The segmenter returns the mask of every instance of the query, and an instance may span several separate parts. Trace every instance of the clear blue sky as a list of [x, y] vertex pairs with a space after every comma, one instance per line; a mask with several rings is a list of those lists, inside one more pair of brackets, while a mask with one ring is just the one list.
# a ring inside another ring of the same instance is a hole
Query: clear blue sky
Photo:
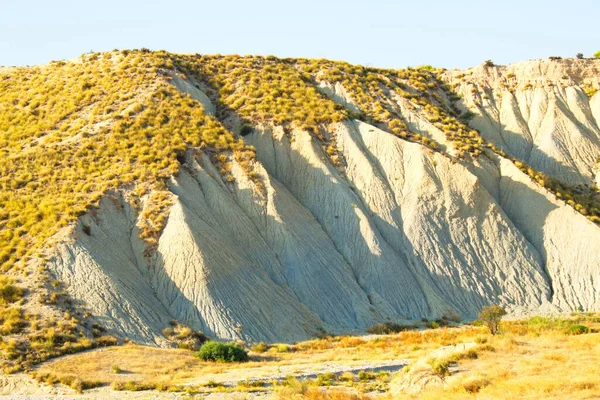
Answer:
[[589, 55], [600, 49], [600, 1], [514, 0], [497, 1], [431, 0], [396, 1], [386, 0], [338, 1], [232, 0], [197, 1], [121, 0], [74, 1], [58, 0], [0, 0], [0, 65], [28, 65], [46, 63], [51, 60], [74, 58], [84, 52], [146, 47], [184, 53], [223, 54], [271, 54], [282, 57], [322, 57], [373, 66], [396, 68], [426, 64], [450, 68], [462, 68], [478, 64], [487, 59], [501, 64], [556, 55], [567, 57], [579, 52]]

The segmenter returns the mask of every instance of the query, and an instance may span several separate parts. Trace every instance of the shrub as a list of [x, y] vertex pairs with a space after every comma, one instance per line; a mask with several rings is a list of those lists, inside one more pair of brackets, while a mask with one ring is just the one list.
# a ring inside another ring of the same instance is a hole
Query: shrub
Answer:
[[187, 350], [198, 351], [204, 342], [205, 343], [209, 338], [201, 332], [195, 331], [188, 327], [176, 321], [171, 321], [170, 323], [171, 327], [163, 329], [163, 335], [168, 339], [176, 343], [178, 348]]
[[275, 348], [277, 352], [282, 353], [286, 353], [291, 351], [291, 347], [289, 345], [285, 344], [277, 344]]
[[451, 362], [452, 361], [450, 361], [446, 359], [435, 359], [430, 362], [432, 372], [439, 377], [443, 379], [445, 377], [450, 375], [449, 367]]
[[263, 342], [261, 342], [256, 344], [250, 349], [254, 352], [259, 353], [264, 353], [266, 350], [267, 352], [268, 346]]
[[484, 336], [480, 336], [475, 338], [475, 342], [478, 344], [484, 344], [488, 342], [488, 338]]
[[484, 66], [489, 67], [494, 67], [495, 65], [492, 60], [486, 60], [484, 64]]
[[436, 321], [432, 321], [428, 323], [428, 327], [431, 329], [436, 329], [441, 327], [441, 325], [439, 321], [437, 319]]
[[118, 344], [118, 339], [112, 336], [106, 335], [105, 335], [98, 337], [96, 340], [96, 345], [97, 347], [101, 347], [114, 346]]
[[594, 57], [596, 58], [600, 58], [600, 50], [598, 51], [595, 53], [594, 52]]
[[377, 335], [397, 333], [408, 329], [411, 327], [401, 325], [395, 323], [387, 322], [385, 323], [377, 324], [366, 329], [366, 332], [370, 334], [377, 334]]
[[490, 306], [484, 306], [479, 314], [479, 318], [489, 329], [491, 334], [493, 335], [497, 334], [499, 327], [500, 322], [503, 317], [507, 314], [506, 310], [502, 307], [498, 305], [492, 305]]
[[121, 368], [117, 365], [116, 364], [111, 366], [111, 370], [113, 373], [118, 374], [122, 372]]
[[361, 382], [365, 382], [370, 381], [376, 378], [376, 377], [375, 373], [368, 371], [361, 370], [358, 374], [358, 377]]
[[20, 332], [27, 322], [23, 318], [22, 311], [16, 307], [11, 307], [9, 308], [4, 308], [0, 309], [0, 334], [3, 335], [11, 334]]
[[570, 326], [566, 329], [566, 334], [572, 335], [576, 335], [585, 334], [589, 332], [589, 328], [583, 325], [579, 324], [574, 324]]
[[240, 345], [233, 343], [222, 343], [214, 341], [207, 341], [202, 346], [199, 351], [195, 353], [195, 356], [205, 361], [230, 362], [244, 362], [249, 360], [247, 351]]
[[14, 280], [5, 276], [0, 275], [0, 304], [4, 305], [8, 303], [13, 303], [20, 299], [23, 296], [24, 290], [14, 285]]
[[584, 54], [582, 53], [577, 53], [576, 56], [578, 59], [582, 59], [584, 58]]
[[346, 371], [348, 372], [344, 372], [339, 376], [339, 380], [342, 382], [353, 382], [354, 380], [354, 375], [352, 372]]
[[463, 387], [467, 392], [471, 394], [475, 394], [479, 392], [482, 388], [489, 385], [490, 381], [486, 379], [482, 378], [474, 377], [476, 378], [470, 378], [464, 382], [462, 383]]
[[318, 386], [329, 386], [333, 385], [333, 383], [337, 378], [336, 374], [332, 373], [326, 373], [324, 374], [318, 374], [315, 380], [315, 384]]

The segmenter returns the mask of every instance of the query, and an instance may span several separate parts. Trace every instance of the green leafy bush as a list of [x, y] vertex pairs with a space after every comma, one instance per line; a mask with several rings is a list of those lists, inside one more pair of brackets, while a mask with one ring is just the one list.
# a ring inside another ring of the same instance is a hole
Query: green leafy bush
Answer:
[[222, 343], [215, 341], [208, 341], [203, 344], [199, 351], [195, 353], [195, 356], [206, 361], [229, 362], [244, 362], [249, 360], [247, 351], [240, 345], [233, 343]]

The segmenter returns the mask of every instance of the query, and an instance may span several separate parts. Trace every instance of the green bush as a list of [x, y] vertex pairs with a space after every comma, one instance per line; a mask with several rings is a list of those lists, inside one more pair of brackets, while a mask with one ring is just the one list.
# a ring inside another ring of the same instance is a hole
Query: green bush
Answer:
[[203, 344], [199, 351], [195, 353], [195, 356], [206, 361], [229, 362], [244, 362], [249, 360], [247, 351], [241, 346], [234, 343], [222, 343], [214, 341], [208, 341]]
[[583, 325], [579, 324], [574, 324], [570, 326], [566, 329], [566, 334], [572, 335], [576, 335], [585, 334], [589, 332], [589, 328]]
[[596, 58], [600, 58], [600, 50], [598, 51], [595, 53], [594, 52], [594, 57]]

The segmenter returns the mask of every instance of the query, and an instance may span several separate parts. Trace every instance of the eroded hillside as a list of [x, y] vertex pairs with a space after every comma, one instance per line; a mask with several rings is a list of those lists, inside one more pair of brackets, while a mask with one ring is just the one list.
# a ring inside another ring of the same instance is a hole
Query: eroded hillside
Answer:
[[[6, 332], [5, 355], [17, 367], [42, 357], [66, 351], [64, 342], [92, 346], [102, 330], [143, 343], [165, 344], [164, 330], [172, 319], [216, 338], [255, 341], [299, 340], [325, 333], [358, 332], [379, 322], [437, 318], [454, 313], [471, 319], [485, 303], [503, 304], [515, 314], [600, 308], [600, 207], [596, 185], [600, 140], [597, 60], [535, 61], [508, 67], [482, 66], [463, 72], [419, 68], [383, 70], [327, 61], [254, 57], [173, 55], [165, 52], [125, 51], [90, 55], [41, 67], [10, 69], [0, 74], [2, 112], [0, 116], [0, 232], [3, 269], [15, 296], [7, 297], [5, 309], [19, 313], [20, 323]], [[48, 331], [68, 319], [73, 338], [48, 339]], [[22, 300], [17, 286], [27, 289]]]

